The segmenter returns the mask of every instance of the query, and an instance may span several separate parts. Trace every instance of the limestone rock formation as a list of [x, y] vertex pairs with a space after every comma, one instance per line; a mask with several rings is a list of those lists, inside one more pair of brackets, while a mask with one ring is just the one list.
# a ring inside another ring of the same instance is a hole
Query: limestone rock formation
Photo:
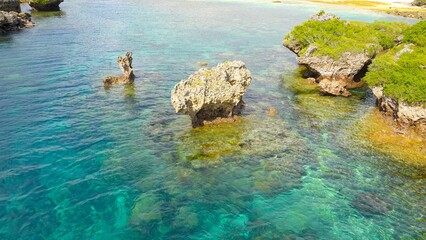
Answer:
[[176, 112], [186, 114], [191, 117], [193, 127], [204, 125], [207, 122], [215, 120], [217, 118], [228, 118], [232, 117], [236, 114], [240, 114], [243, 104], [242, 98], [251, 82], [251, 74], [242, 61], [233, 61], [231, 62], [225, 62], [216, 66], [211, 69], [203, 68], [194, 73], [186, 80], [180, 81], [174, 88], [171, 93], [171, 100]]
[[108, 87], [109, 86], [113, 84], [126, 84], [133, 83], [135, 78], [135, 76], [133, 72], [132, 61], [133, 60], [132, 56], [132, 52], [126, 52], [125, 56], [124, 57], [118, 56], [117, 61], [124, 75], [120, 76], [110, 76], [105, 79], [104, 80], [104, 86]]
[[310, 20], [320, 21], [323, 22], [328, 21], [334, 19], [340, 19], [339, 17], [333, 14], [327, 13], [323, 12], [325, 11], [320, 11], [319, 13], [314, 15], [310, 17]]
[[[297, 59], [298, 64], [306, 66], [309, 71], [309, 78], [314, 77], [319, 84], [320, 92], [324, 94], [346, 96], [350, 96], [350, 93], [347, 89], [359, 87], [363, 84], [359, 82], [365, 74], [368, 66], [372, 61], [372, 56], [366, 52], [362, 53], [343, 52], [337, 59], [327, 55], [316, 56], [315, 53], [319, 50], [315, 42], [310, 43], [306, 50], [303, 53], [303, 47], [297, 39], [289, 38], [286, 37], [283, 42], [284, 46], [294, 52], [297, 56], [296, 61]], [[310, 17], [310, 21], [317, 21], [324, 22], [339, 18], [335, 15], [322, 12]]]
[[416, 126], [418, 126], [422, 132], [426, 132], [426, 108], [420, 105], [416, 106], [409, 105], [408, 103], [402, 102], [392, 98], [387, 97], [383, 92], [383, 87], [373, 87], [372, 90], [373, 94], [375, 95], [377, 99], [376, 103], [380, 111], [384, 112], [384, 113], [393, 117], [395, 121], [402, 124], [406, 124]]
[[343, 53], [337, 60], [329, 56], [314, 56], [313, 54], [317, 49], [314, 45], [310, 46], [303, 55], [299, 54], [301, 49], [297, 44], [291, 43], [284, 45], [298, 55], [296, 59], [298, 64], [306, 66], [310, 73], [310, 77], [314, 77], [319, 84], [320, 92], [323, 94], [327, 94], [339, 96], [350, 96], [350, 92], [346, 89], [358, 87], [363, 83], [360, 83], [361, 78], [365, 75], [368, 65], [372, 62], [372, 58], [366, 53], [355, 54], [348, 52]]
[[34, 10], [41, 11], [59, 11], [60, 9], [59, 5], [65, 0], [30, 0], [29, 4]]
[[17, 31], [24, 28], [28, 28], [34, 26], [33, 22], [31, 20], [31, 15], [27, 13], [19, 13], [12, 11], [10, 12], [0, 11], [0, 34], [6, 33], [8, 32]]
[[4, 11], [9, 12], [11, 11], [18, 12], [18, 13], [21, 12], [20, 3], [20, 1], [18, 0], [0, 0], [0, 11]]

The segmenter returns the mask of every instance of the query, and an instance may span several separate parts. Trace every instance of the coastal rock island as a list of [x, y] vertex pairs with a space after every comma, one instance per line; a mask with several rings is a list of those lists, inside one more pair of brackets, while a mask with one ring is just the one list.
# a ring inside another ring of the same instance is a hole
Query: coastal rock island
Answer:
[[393, 23], [381, 22], [367, 23], [341, 20], [336, 16], [321, 11], [321, 12], [313, 16], [307, 21], [301, 25], [297, 26], [284, 38], [283, 42], [284, 46], [296, 53], [298, 63], [307, 67], [308, 71], [308, 76], [314, 78], [318, 85], [321, 93], [339, 96], [347, 96], [351, 95], [348, 89], [355, 88], [362, 86], [362, 79], [375, 56], [380, 52], [389, 49], [397, 44], [403, 30], [409, 25], [402, 23]]
[[108, 77], [104, 79], [104, 86], [107, 87], [113, 84], [126, 84], [133, 83], [135, 78], [135, 76], [133, 72], [132, 62], [133, 60], [132, 56], [132, 52], [126, 52], [125, 56], [123, 57], [119, 56], [117, 59], [118, 64], [123, 73], [123, 75], [119, 76], [108, 76]]
[[60, 9], [59, 5], [64, 1], [62, 0], [30, 0], [29, 4], [34, 10], [41, 11], [59, 11]]
[[193, 127], [201, 126], [218, 118], [231, 118], [235, 115], [239, 115], [243, 105], [242, 98], [246, 91], [252, 79], [250, 72], [242, 61], [223, 62], [212, 69], [202, 68], [190, 76], [188, 79], [180, 81], [173, 89], [171, 93], [171, 99], [173, 106], [177, 113], [188, 114], [191, 118]]

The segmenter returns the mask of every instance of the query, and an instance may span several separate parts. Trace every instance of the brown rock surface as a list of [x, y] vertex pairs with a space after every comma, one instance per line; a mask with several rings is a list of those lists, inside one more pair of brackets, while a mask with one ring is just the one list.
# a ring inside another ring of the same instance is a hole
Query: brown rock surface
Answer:
[[122, 76], [110, 76], [105, 79], [104, 80], [104, 86], [109, 86], [113, 84], [126, 84], [133, 83], [135, 78], [135, 76], [133, 72], [132, 63], [133, 58], [132, 57], [132, 52], [126, 52], [126, 53], [124, 57], [118, 56], [117, 61], [121, 70], [122, 70], [123, 74]]

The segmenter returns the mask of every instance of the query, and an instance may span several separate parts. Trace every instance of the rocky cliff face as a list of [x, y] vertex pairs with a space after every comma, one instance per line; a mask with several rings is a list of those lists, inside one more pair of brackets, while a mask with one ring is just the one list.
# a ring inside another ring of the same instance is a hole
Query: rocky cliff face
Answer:
[[18, 0], [0, 0], [0, 11], [4, 11], [8, 12], [10, 11], [19, 12], [17, 13], [21, 12], [20, 3], [20, 1]]
[[113, 84], [124, 84], [133, 83], [135, 78], [135, 76], [133, 72], [132, 61], [133, 60], [132, 56], [132, 52], [126, 52], [125, 56], [124, 57], [118, 56], [117, 61], [121, 70], [122, 70], [123, 74], [122, 76], [110, 76], [105, 79], [104, 80], [104, 86], [107, 87], [111, 86]]
[[215, 120], [217, 118], [229, 118], [239, 113], [243, 105], [242, 98], [251, 82], [251, 74], [243, 62], [239, 61], [221, 63], [211, 69], [202, 68], [185, 80], [180, 81], [174, 88], [171, 93], [171, 100], [176, 112], [186, 114], [191, 117], [193, 127], [204, 125], [207, 122]]
[[65, 0], [30, 0], [29, 4], [34, 10], [41, 11], [59, 11], [60, 9], [59, 5]]
[[426, 134], [426, 108], [422, 106], [410, 105], [404, 102], [400, 102], [395, 99], [387, 97], [383, 92], [383, 87], [373, 87], [372, 90], [377, 99], [376, 103], [380, 111], [381, 111], [388, 115], [393, 117], [394, 120], [401, 124], [419, 127], [420, 131]]
[[0, 11], [0, 34], [6, 33], [8, 32], [17, 31], [21, 29], [31, 27], [35, 24], [31, 21], [31, 15], [27, 13], [19, 13], [11, 11], [11, 12]]

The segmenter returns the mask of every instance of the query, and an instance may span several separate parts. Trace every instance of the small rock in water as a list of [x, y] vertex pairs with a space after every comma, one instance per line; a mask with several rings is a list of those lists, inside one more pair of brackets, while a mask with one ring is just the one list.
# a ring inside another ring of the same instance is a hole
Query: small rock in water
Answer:
[[243, 104], [242, 98], [251, 82], [251, 74], [242, 61], [234, 61], [232, 62], [225, 62], [210, 69], [203, 68], [197, 71], [186, 80], [180, 81], [174, 88], [171, 93], [171, 100], [176, 112], [186, 114], [191, 117], [193, 127], [201, 126], [208, 122], [212, 121], [218, 118], [232, 118], [236, 115], [240, 114]]
[[105, 79], [104, 80], [104, 87], [108, 87], [113, 84], [126, 84], [133, 83], [135, 78], [135, 76], [133, 72], [132, 61], [133, 60], [132, 56], [132, 52], [126, 52], [125, 56], [124, 57], [118, 56], [117, 61], [124, 75], [120, 76], [110, 76]]

